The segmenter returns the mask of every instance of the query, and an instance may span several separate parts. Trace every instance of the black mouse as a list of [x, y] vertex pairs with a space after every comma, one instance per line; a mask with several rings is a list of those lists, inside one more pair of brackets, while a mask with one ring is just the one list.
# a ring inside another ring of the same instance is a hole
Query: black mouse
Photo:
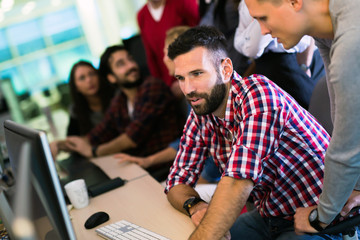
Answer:
[[86, 229], [91, 229], [109, 220], [109, 215], [107, 213], [103, 212], [97, 212], [93, 214], [86, 220], [86, 221], [84, 225]]

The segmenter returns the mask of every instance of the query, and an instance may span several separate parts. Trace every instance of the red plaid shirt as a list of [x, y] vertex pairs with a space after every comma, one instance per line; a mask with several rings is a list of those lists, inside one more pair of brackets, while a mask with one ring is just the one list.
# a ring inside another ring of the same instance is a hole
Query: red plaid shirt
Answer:
[[251, 194], [259, 213], [264, 217], [276, 216], [291, 219], [297, 207], [313, 205], [317, 203], [322, 187], [325, 150], [328, 146], [330, 138], [328, 134], [311, 114], [298, 105], [293, 98], [264, 76], [258, 75], [253, 75], [248, 78], [242, 78], [234, 71], [224, 120], [211, 114], [203, 116], [197, 116], [192, 110], [189, 116], [183, 132], [178, 153], [167, 180], [166, 193], [174, 186], [180, 184], [195, 185], [203, 168], [205, 160], [210, 154], [223, 175], [239, 179], [251, 179], [254, 183], [254, 188]]
[[114, 97], [103, 121], [93, 128], [87, 136], [92, 145], [99, 145], [109, 141], [117, 137], [123, 133], [125, 133], [137, 144], [137, 148], [125, 152], [138, 156], [147, 156], [165, 148], [173, 141], [179, 137], [185, 121], [179, 117], [176, 101], [169, 89], [163, 81], [152, 77], [147, 77], [139, 87], [134, 107], [133, 116], [129, 117], [126, 95], [122, 92]]

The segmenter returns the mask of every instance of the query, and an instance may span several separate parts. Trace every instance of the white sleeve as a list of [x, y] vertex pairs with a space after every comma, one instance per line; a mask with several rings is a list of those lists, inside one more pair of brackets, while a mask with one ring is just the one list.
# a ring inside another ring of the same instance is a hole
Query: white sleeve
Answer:
[[265, 49], [273, 39], [270, 34], [264, 35], [266, 36], [261, 35], [261, 31], [259, 23], [253, 18], [251, 16], [245, 3], [245, 1], [241, 1], [238, 8], [239, 12], [239, 24], [236, 30], [234, 41], [234, 45], [235, 49], [247, 57], [256, 58], [260, 57], [263, 53]]

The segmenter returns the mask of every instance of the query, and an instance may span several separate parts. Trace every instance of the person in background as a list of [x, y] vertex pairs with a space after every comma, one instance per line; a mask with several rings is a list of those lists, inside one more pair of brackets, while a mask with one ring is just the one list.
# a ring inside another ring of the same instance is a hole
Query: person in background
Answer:
[[[321, 192], [325, 152], [329, 142], [330, 137], [320, 124], [288, 94], [267, 78], [260, 75], [253, 75], [248, 78], [241, 78], [233, 69], [232, 61], [228, 57], [225, 36], [214, 27], [200, 26], [191, 29], [179, 36], [169, 47], [169, 56], [175, 63], [175, 76], [180, 83], [181, 88], [192, 108], [180, 141], [180, 148], [169, 174], [165, 191], [169, 202], [178, 210], [189, 215], [197, 227], [189, 239], [221, 239], [231, 227], [231, 235], [233, 239], [306, 239], [296, 235], [293, 226], [293, 216], [297, 207], [310, 205], [316, 202]], [[197, 182], [207, 156], [211, 156], [223, 174], [209, 205], [203, 201], [193, 187]], [[256, 209], [239, 215], [249, 196], [253, 199]]]
[[238, 7], [239, 15], [239, 21], [235, 36], [234, 45], [237, 51], [254, 60], [254, 68], [253, 73], [261, 74], [266, 76], [290, 94], [303, 108], [308, 109], [313, 90], [316, 84], [325, 74], [323, 63], [319, 51], [315, 46], [313, 38], [309, 36], [304, 36], [297, 45], [287, 51], [275, 38], [268, 34], [262, 37], [259, 22], [251, 17], [247, 8], [245, 1], [241, 1]]
[[183, 25], [194, 26], [198, 24], [199, 20], [198, 5], [196, 0], [148, 0], [144, 7], [140, 9], [137, 15], [137, 20], [146, 53], [147, 63], [152, 76], [162, 79], [174, 91], [179, 87], [172, 86], [175, 80], [172, 76], [168, 74], [168, 70], [163, 62], [164, 53], [163, 53], [166, 31], [175, 26]]
[[[110, 103], [115, 91], [115, 87], [110, 84], [107, 79], [100, 76], [98, 70], [88, 61], [81, 60], [74, 64], [71, 69], [69, 80], [70, 94], [72, 102], [69, 110], [70, 117], [67, 129], [67, 136], [76, 135], [84, 136], [96, 125], [101, 122]], [[68, 150], [65, 143], [65, 140], [58, 140], [50, 143], [51, 150], [55, 160], [55, 158], [59, 151], [64, 150], [64, 151]]]
[[237, 9], [239, 4], [239, 0], [211, 0], [208, 4], [204, 1], [200, 1], [199, 6], [203, 5], [207, 6], [204, 14], [201, 18], [199, 25], [214, 26], [223, 33], [227, 40], [228, 51], [230, 59], [232, 59], [234, 65], [234, 69], [241, 75], [245, 73], [249, 66], [249, 58], [244, 55], [236, 50], [233, 43], [236, 30], [238, 25], [239, 13]]
[[[113, 84], [117, 84], [120, 92], [114, 98], [103, 120], [84, 137], [74, 136], [67, 137], [67, 147], [71, 150], [77, 152], [86, 157], [94, 157], [107, 155], [122, 152], [138, 156], [147, 156], [167, 147], [173, 141], [180, 136], [184, 121], [178, 117], [176, 106], [176, 100], [164, 82], [151, 76], [146, 77], [142, 77], [138, 66], [124, 46], [116, 45], [107, 48], [101, 57], [99, 70], [101, 75], [105, 77]], [[158, 181], [162, 176], [157, 177], [156, 174], [165, 169], [164, 176], [167, 175], [170, 163], [165, 163], [146, 168]]]
[[263, 34], [270, 34], [281, 42], [287, 50], [297, 44], [305, 34], [314, 37], [324, 62], [331, 104], [332, 121], [334, 126], [330, 144], [326, 152], [325, 163], [325, 172], [323, 188], [319, 201], [306, 208], [297, 209], [295, 217], [295, 224], [297, 232], [316, 232], [329, 225], [340, 212], [343, 217], [348, 213], [350, 205], [354, 206], [354, 195], [360, 195], [360, 130], [359, 126], [360, 112], [360, 70], [359, 66], [360, 60], [360, 48], [358, 47], [360, 40], [359, 14], [360, 0], [251, 0], [245, 0], [251, 16], [258, 20]]

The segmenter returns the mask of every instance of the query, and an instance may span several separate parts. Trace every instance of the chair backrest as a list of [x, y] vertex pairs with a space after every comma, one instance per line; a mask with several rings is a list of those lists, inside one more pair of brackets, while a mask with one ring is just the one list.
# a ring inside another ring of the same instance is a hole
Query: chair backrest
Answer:
[[318, 81], [313, 90], [313, 91], [309, 106], [309, 111], [320, 123], [331, 136], [333, 130], [333, 126], [331, 118], [330, 101], [327, 85], [326, 81], [326, 77], [324, 76]]

